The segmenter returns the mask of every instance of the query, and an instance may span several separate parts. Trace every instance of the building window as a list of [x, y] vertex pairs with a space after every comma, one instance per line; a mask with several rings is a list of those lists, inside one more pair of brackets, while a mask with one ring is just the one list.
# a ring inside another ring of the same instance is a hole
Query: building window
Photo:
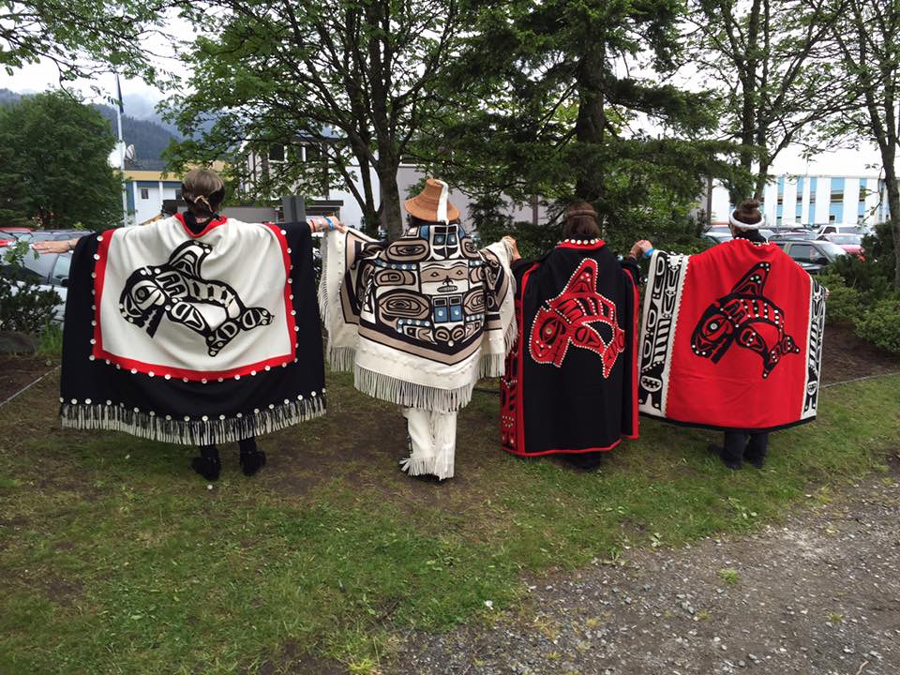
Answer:
[[806, 222], [810, 224], [815, 223], [816, 214], [815, 213], [816, 196], [817, 188], [817, 177], [810, 178], [810, 194], [808, 218]]
[[268, 156], [269, 161], [277, 162], [281, 162], [285, 161], [286, 155], [285, 146], [279, 144], [270, 146]]
[[140, 191], [140, 198], [143, 200], [148, 200], [149, 198], [149, 189], [147, 188], [141, 188]]
[[323, 158], [323, 153], [321, 147], [317, 145], [305, 145], [305, 158], [307, 162], [321, 162]]
[[831, 183], [829, 213], [829, 222], [843, 222], [844, 214], [843, 202], [844, 198], [844, 178], [832, 178]]
[[802, 205], [804, 189], [805, 185], [803, 176], [797, 179], [797, 181], [795, 220], [798, 222], [802, 220]]

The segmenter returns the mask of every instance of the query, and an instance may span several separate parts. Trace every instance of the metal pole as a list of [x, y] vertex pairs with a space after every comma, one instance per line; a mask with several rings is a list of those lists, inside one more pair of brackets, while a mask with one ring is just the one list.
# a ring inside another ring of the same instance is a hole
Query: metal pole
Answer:
[[122, 100], [118, 74], [116, 74], [118, 98], [118, 103], [116, 107], [117, 113], [118, 142], [119, 160], [122, 184], [123, 225], [128, 225], [127, 190], [127, 185], [125, 181], [125, 148], [122, 129]]

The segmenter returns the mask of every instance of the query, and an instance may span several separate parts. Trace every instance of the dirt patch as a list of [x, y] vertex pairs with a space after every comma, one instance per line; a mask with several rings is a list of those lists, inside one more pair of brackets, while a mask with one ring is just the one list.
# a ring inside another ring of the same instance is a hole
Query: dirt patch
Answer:
[[0, 355], [0, 404], [2, 402], [57, 366], [60, 361], [53, 359], [48, 359], [44, 357], [32, 357]]
[[608, 566], [599, 561], [577, 573], [558, 571], [529, 581], [526, 609], [496, 614], [491, 628], [467, 626], [445, 635], [412, 633], [398, 651], [399, 657], [385, 673], [427, 675], [462, 673], [486, 675], [533, 675], [567, 673], [610, 675], [726, 674], [746, 672], [776, 675], [791, 673], [890, 675], [900, 672], [900, 483], [893, 475], [871, 477], [828, 505], [798, 510], [783, 522], [744, 539], [708, 539], [680, 550], [643, 550], [626, 554], [625, 566]]
[[892, 372], [900, 372], [900, 356], [890, 354], [859, 338], [849, 326], [828, 326], [825, 331], [823, 349], [823, 383], [827, 384]]
[[297, 642], [288, 642], [281, 650], [278, 656], [264, 662], [259, 666], [258, 670], [248, 670], [244, 673], [254, 672], [258, 675], [344, 675], [348, 672], [346, 666], [337, 661], [318, 659], [302, 652]]

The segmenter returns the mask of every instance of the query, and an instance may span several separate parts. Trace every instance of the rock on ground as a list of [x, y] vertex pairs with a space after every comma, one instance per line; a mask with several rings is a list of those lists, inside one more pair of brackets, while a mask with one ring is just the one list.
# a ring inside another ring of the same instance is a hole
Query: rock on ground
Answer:
[[710, 539], [680, 550], [635, 551], [624, 567], [610, 567], [598, 563], [577, 573], [557, 572], [529, 583], [530, 599], [524, 610], [499, 614], [492, 627], [465, 627], [440, 635], [411, 632], [385, 672], [400, 674], [486, 674], [676, 675], [726, 673], [841, 675], [900, 675], [900, 464], [895, 457], [889, 474], [865, 479], [825, 506], [797, 510], [782, 522], [745, 539]]

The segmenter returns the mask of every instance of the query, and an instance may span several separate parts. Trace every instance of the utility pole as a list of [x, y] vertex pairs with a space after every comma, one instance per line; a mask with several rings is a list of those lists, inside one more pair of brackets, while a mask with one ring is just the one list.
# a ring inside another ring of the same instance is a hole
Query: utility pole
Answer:
[[125, 146], [123, 138], [122, 125], [123, 101], [118, 73], [116, 73], [116, 81], [118, 97], [117, 114], [117, 122], [118, 136], [117, 147], [119, 154], [119, 166], [121, 174], [122, 184], [122, 193], [123, 225], [128, 225], [127, 188], [125, 181]]

